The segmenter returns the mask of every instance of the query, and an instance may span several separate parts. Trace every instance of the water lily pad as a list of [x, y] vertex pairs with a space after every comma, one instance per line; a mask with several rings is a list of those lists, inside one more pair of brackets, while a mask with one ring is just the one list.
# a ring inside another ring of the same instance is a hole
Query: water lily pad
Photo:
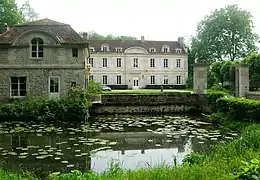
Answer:
[[71, 164], [66, 166], [69, 168], [75, 167], [73, 166], [75, 165]]
[[116, 145], [118, 143], [116, 142], [110, 142], [109, 145]]
[[27, 158], [27, 156], [18, 156], [19, 159], [23, 159]]
[[47, 157], [43, 156], [37, 156], [36, 159], [45, 159]]
[[57, 160], [60, 160], [60, 157], [56, 157], [53, 159]]
[[68, 164], [68, 161], [61, 161], [62, 164]]

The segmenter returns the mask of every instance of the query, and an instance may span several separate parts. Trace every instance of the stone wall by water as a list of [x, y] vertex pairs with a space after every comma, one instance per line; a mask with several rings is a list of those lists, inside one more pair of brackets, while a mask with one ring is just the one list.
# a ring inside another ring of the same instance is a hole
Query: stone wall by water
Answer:
[[179, 94], [155, 94], [151, 95], [141, 94], [105, 94], [101, 96], [101, 104], [94, 104], [90, 110], [90, 114], [127, 114], [148, 113], [181, 113], [198, 112], [202, 112], [209, 111], [208, 104], [208, 100], [206, 96], [202, 95], [186, 93], [181, 93]]
[[257, 93], [251, 92], [247, 94], [246, 97], [248, 99], [260, 100], [260, 93]]

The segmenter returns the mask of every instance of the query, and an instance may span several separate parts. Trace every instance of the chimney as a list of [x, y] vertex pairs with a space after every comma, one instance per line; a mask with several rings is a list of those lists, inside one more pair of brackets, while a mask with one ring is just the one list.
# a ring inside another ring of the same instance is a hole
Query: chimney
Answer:
[[83, 40], [87, 41], [88, 39], [88, 33], [87, 32], [83, 32], [82, 35]]
[[178, 42], [182, 48], [183, 47], [185, 46], [185, 42], [183, 41], [185, 41], [184, 37], [178, 37]]
[[144, 42], [145, 41], [144, 36], [141, 36], [141, 42]]

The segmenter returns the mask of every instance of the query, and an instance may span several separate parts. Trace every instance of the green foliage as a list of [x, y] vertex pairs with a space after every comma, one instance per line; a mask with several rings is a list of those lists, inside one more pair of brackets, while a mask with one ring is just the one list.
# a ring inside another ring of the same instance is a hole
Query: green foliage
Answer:
[[[19, 9], [15, 0], [1, 0], [0, 3], [0, 26], [2, 26], [6, 23], [10, 26], [17, 24], [22, 23], [24, 22], [24, 18], [22, 13]], [[1, 29], [0, 31], [1, 33]]]
[[227, 94], [226, 92], [220, 91], [216, 91], [208, 90], [206, 95], [207, 97], [208, 103], [213, 109], [214, 112], [215, 108], [217, 108], [217, 103], [216, 103], [218, 99], [226, 96]]
[[91, 79], [88, 83], [88, 92], [91, 96], [92, 95], [98, 94], [102, 92], [100, 83], [98, 83], [92, 80]]
[[89, 40], [137, 40], [137, 38], [136, 37], [128, 36], [115, 36], [111, 34], [109, 34], [105, 36], [97, 33], [98, 32], [93, 31], [89, 31], [89, 32], [82, 32], [78, 33], [82, 36], [85, 33], [86, 33], [88, 37], [86, 38]]
[[13, 103], [5, 104], [0, 106], [0, 120], [3, 121], [61, 121], [78, 121], [83, 120], [87, 115], [87, 110], [90, 105], [88, 94], [80, 88], [72, 88], [72, 89], [67, 98], [57, 100], [53, 99], [52, 100], [38, 99], [30, 98], [26, 100], [22, 101], [18, 101]]
[[193, 153], [189, 153], [191, 154], [186, 155], [182, 162], [191, 166], [192, 165], [201, 163], [206, 157], [204, 154]]
[[229, 5], [223, 8], [217, 9], [213, 12], [205, 17], [199, 24], [197, 30], [197, 36], [192, 39], [191, 47], [192, 51], [196, 52], [196, 58], [199, 61], [210, 63], [213, 61], [227, 59], [233, 61], [236, 59], [240, 59], [245, 57], [256, 51], [256, 43], [258, 39], [257, 35], [253, 33], [253, 29], [252, 16], [248, 11], [240, 9], [237, 5]]
[[245, 63], [249, 65], [249, 74], [250, 84], [250, 88], [259, 88], [260, 86], [260, 54], [253, 54], [253, 55], [246, 57], [243, 61], [243, 63]]
[[217, 100], [217, 102], [216, 106], [218, 107], [218, 111], [221, 112], [226, 113], [233, 119], [243, 121], [258, 121], [259, 123], [260, 111], [260, 101], [258, 100], [252, 100], [241, 98], [221, 98]]
[[244, 164], [240, 169], [238, 172], [234, 173], [234, 179], [241, 180], [248, 180], [250, 179], [255, 180], [259, 180], [260, 178], [260, 160], [259, 160], [255, 158], [253, 159], [249, 162], [245, 162], [244, 160], [243, 164]]

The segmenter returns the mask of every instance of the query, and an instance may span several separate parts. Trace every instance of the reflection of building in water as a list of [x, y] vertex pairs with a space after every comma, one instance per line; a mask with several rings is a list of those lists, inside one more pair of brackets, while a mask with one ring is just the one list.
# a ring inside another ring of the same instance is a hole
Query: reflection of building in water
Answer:
[[[140, 150], [140, 154], [145, 154], [145, 150], [148, 149], [173, 148], [177, 148], [179, 152], [185, 152], [185, 150], [184, 146], [186, 143], [188, 139], [187, 137], [183, 137], [177, 138], [176, 139], [172, 138], [173, 140], [171, 143], [167, 142], [164, 134], [156, 134], [152, 132], [118, 132], [114, 133], [100, 133], [96, 138], [106, 139], [112, 141], [116, 141], [118, 145], [112, 146], [112, 149], [116, 151], [121, 150], [121, 154], [124, 155], [126, 150]], [[161, 146], [156, 146], [159, 144]]]

